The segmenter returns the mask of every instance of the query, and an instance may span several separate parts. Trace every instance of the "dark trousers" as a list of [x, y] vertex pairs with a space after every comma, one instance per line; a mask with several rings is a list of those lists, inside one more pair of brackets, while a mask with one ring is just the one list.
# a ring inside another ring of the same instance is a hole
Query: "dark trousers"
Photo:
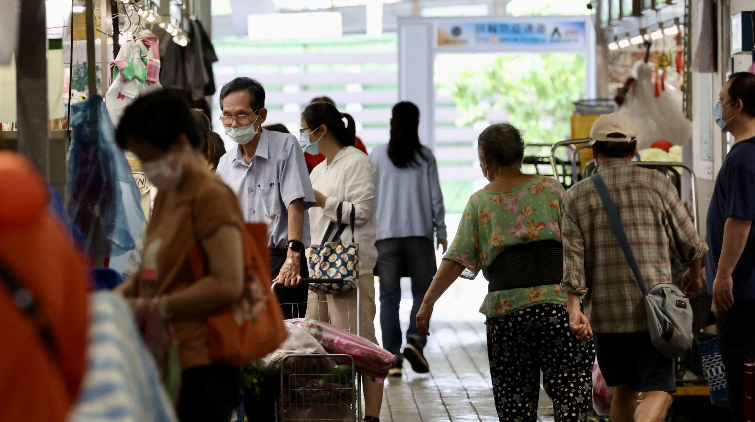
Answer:
[[399, 309], [401, 297], [401, 290], [400, 279], [406, 276], [411, 277], [413, 304], [411, 311], [407, 339], [411, 338], [423, 348], [428, 340], [418, 332], [416, 325], [416, 315], [427, 291], [437, 270], [433, 240], [423, 237], [408, 237], [406, 238], [394, 238], [377, 241], [376, 246], [379, 252], [376, 268], [377, 273], [380, 279], [380, 319], [383, 347], [395, 355], [394, 365], [401, 366], [403, 358], [401, 354], [402, 338], [402, 332], [399, 317]]
[[[308, 290], [308, 283], [302, 282], [296, 287], [287, 287], [277, 284], [274, 289], [284, 315], [285, 319], [300, 318], [304, 318], [306, 313]], [[287, 257], [287, 250], [270, 248], [270, 252], [272, 279], [277, 278], [285, 262]], [[304, 253], [302, 251], [300, 265], [300, 275], [304, 279], [309, 277], [308, 273], [307, 260]]]
[[239, 405], [241, 380], [239, 368], [215, 364], [206, 366], [191, 368], [183, 371], [180, 396], [178, 406], [178, 417], [181, 422], [227, 422], [230, 418], [232, 411]]
[[540, 372], [543, 376], [542, 386], [553, 402], [553, 408], [556, 422], [586, 422], [591, 400], [591, 379], [594, 356], [593, 341], [582, 342], [570, 331], [568, 313], [563, 305], [547, 304], [538, 304], [495, 318], [488, 318], [486, 327], [489, 360], [495, 404], [501, 422], [509, 421], [536, 422], [540, 387]]
[[719, 332], [719, 343], [720, 351], [725, 370], [728, 392], [732, 413], [732, 421], [739, 422], [744, 421], [744, 405], [745, 391], [744, 368], [745, 363], [755, 363], [755, 300], [736, 300], [734, 305], [727, 311], [722, 311]]

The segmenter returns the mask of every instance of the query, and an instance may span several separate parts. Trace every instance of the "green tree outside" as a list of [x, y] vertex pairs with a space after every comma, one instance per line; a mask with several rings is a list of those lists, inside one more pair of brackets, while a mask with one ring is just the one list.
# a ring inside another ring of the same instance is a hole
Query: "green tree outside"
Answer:
[[551, 144], [570, 137], [570, 119], [574, 110], [573, 102], [584, 97], [586, 68], [584, 57], [580, 54], [553, 53], [549, 54], [516, 54], [454, 57], [455, 62], [467, 64], [456, 75], [445, 82], [439, 79], [438, 88], [452, 94], [461, 116], [455, 123], [460, 127], [473, 125], [479, 122], [488, 122], [488, 113], [492, 110], [504, 110], [508, 116], [508, 122], [524, 131], [527, 143], [544, 143]]

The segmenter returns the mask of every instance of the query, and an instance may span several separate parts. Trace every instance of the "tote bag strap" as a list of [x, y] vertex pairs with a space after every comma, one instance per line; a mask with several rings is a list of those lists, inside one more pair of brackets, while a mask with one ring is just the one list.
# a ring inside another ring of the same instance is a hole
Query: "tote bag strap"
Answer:
[[[338, 219], [339, 229], [333, 239], [334, 242], [339, 241], [341, 236], [343, 232], [347, 226], [346, 224], [341, 224], [342, 218], [341, 207], [344, 203], [340, 203], [338, 210]], [[355, 208], [353, 204], [352, 207], [350, 217], [350, 224], [352, 235], [352, 243], [355, 243], [355, 239], [354, 235], [355, 231]]]
[[638, 285], [644, 296], [648, 296], [648, 292], [638, 266], [621, 221], [607, 187], [600, 174], [596, 173], [590, 178], [595, 185], [599, 194], [612, 226], [627, 261], [632, 269]]
[[322, 240], [321, 245], [324, 245], [329, 242], [334, 242], [340, 239], [340, 236], [343, 231], [342, 224], [342, 213], [343, 203], [339, 203], [337, 210], [337, 218], [338, 222], [337, 225], [339, 228], [334, 235], [331, 241], [331, 234], [336, 226], [336, 223], [330, 222]]

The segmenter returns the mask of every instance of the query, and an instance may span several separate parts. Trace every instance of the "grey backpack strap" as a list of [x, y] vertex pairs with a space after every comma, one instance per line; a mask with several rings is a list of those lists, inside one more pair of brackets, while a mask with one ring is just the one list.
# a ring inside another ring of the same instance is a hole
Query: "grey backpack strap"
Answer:
[[635, 276], [638, 285], [644, 296], [648, 296], [648, 292], [638, 266], [621, 221], [607, 187], [600, 174], [597, 173], [590, 177], [596, 187], [615, 233], [626, 258]]

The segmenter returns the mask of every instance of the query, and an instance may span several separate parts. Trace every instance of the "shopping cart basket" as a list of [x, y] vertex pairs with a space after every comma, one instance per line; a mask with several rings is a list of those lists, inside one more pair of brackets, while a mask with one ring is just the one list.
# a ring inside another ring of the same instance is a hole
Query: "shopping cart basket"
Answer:
[[[324, 355], [293, 355], [285, 357], [281, 365], [281, 388], [276, 404], [276, 419], [281, 422], [316, 421], [358, 421], [362, 419], [361, 398], [361, 380], [352, 357], [341, 354], [326, 354]], [[357, 297], [355, 310], [351, 309], [348, 301], [338, 299], [337, 294], [318, 294], [326, 296], [325, 300], [307, 301], [307, 316], [313, 319], [334, 324], [351, 333], [360, 335], [360, 319], [361, 297], [358, 283], [353, 280], [337, 280], [349, 284]], [[305, 279], [301, 281], [311, 284], [334, 282], [328, 279]], [[302, 304], [281, 303], [281, 307], [291, 307], [295, 309]], [[341, 310], [339, 321], [335, 321], [336, 310]], [[352, 330], [352, 320], [356, 324]]]

